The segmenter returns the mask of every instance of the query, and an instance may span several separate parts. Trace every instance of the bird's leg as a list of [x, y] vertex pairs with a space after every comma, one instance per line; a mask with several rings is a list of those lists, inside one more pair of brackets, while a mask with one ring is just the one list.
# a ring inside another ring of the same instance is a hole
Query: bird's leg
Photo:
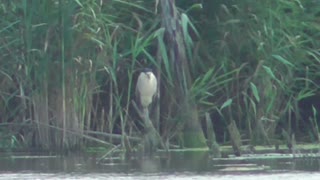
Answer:
[[144, 119], [150, 119], [149, 115], [149, 111], [148, 107], [144, 107], [146, 108], [143, 108], [143, 113]]

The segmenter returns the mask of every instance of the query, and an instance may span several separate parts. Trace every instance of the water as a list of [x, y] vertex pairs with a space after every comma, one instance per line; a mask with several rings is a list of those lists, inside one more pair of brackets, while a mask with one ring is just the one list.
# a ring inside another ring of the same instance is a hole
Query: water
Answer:
[[308, 180], [319, 180], [320, 176], [320, 173], [310, 173], [292, 172], [294, 173], [270, 174], [236, 174], [228, 175], [230, 174], [225, 175], [215, 174], [204, 174], [202, 175], [185, 173], [173, 174], [162, 174], [146, 175], [124, 174], [125, 175], [117, 174], [98, 174], [94, 173], [90, 174], [41, 174], [28, 173], [22, 174], [6, 174], [2, 175], [0, 179], [10, 180], [11, 179], [15, 179], [20, 180], [27, 179], [31, 180], [36, 179], [49, 179], [47, 180], [56, 179], [83, 179], [87, 180], [94, 179], [100, 179], [131, 180], [151, 180], [149, 179], [156, 180], [172, 180], [170, 179], [179, 180], [185, 180], [192, 179], [205, 180], [209, 179], [224, 180], [258, 180], [256, 179], [263, 180], [271, 180], [269, 179], [275, 180], [279, 179], [280, 180], [286, 179], [295, 180], [307, 179]]
[[171, 153], [171, 154], [151, 159], [149, 158], [132, 158], [131, 160], [123, 161], [119, 159], [110, 159], [97, 164], [97, 160], [102, 156], [75, 154], [64, 157], [52, 155], [16, 154], [0, 154], [0, 180], [21, 179], [110, 179], [150, 179], [154, 180], [159, 179], [173, 179], [177, 180], [182, 179], [246, 179], [257, 179], [261, 180], [266, 179], [320, 179], [320, 158], [302, 158], [296, 159], [292, 158], [270, 159], [243, 159], [225, 160], [227, 159], [213, 160], [207, 153]]

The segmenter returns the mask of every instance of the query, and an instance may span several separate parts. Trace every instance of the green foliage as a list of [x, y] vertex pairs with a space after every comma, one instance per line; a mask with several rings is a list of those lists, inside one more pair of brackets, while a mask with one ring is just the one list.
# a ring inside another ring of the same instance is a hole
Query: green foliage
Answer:
[[[1, 16], [6, 18], [0, 25], [0, 32], [3, 38], [1, 42], [1, 75], [0, 79], [1, 85], [1, 99], [0, 104], [1, 122], [9, 122], [14, 121], [18, 123], [31, 119], [36, 125], [33, 131], [22, 132], [22, 136], [33, 137], [29, 134], [35, 134], [36, 140], [36, 145], [45, 148], [55, 147], [70, 148], [80, 145], [79, 136], [75, 136], [68, 132], [76, 131], [81, 134], [88, 130], [106, 131], [113, 132], [117, 120], [121, 120], [123, 130], [128, 122], [128, 109], [131, 99], [134, 79], [132, 75], [137, 68], [136, 61], [142, 53], [147, 54], [148, 48], [158, 35], [148, 32], [147, 28], [154, 29], [150, 22], [155, 23], [150, 19], [146, 21], [141, 20], [146, 14], [153, 15], [151, 11], [140, 4], [119, 0], [106, 3], [92, 0], [80, 1], [69, 0], [65, 1], [49, 0], [51, 1], [10, 1], [10, 3], [1, 3]], [[132, 17], [132, 10], [138, 11]], [[113, 93], [109, 96], [105, 96], [106, 92]], [[51, 125], [58, 128], [50, 130]], [[110, 123], [105, 122], [108, 116]], [[31, 144], [32, 139], [26, 139]], [[126, 111], [122, 111], [123, 107], [126, 107]], [[106, 85], [112, 88], [105, 89]]]
[[[0, 25], [0, 123], [18, 123], [32, 128], [24, 128], [5, 140], [1, 140], [0, 144], [10, 144], [15, 148], [19, 140], [15, 137], [23, 137], [27, 145], [31, 146], [34, 140], [36, 145], [44, 148], [57, 147], [76, 147], [82, 144], [82, 139], [70, 134], [67, 131], [77, 131], [84, 135], [88, 131], [94, 131], [123, 134], [122, 144], [126, 136], [139, 134], [135, 123], [137, 118], [132, 111], [130, 104], [133, 97], [137, 72], [143, 67], [151, 65], [161, 72], [161, 122], [164, 132], [160, 135], [171, 137], [177, 135], [181, 128], [171, 124], [182, 122], [174, 114], [182, 108], [177, 106], [176, 95], [175, 71], [164, 33], [165, 29], [160, 27], [162, 17], [157, 12], [154, 1], [133, 1], [115, 0], [107, 1], [85, 0], [73, 0], [21, 1], [13, 0], [0, 3], [0, 14], [2, 18]], [[177, 0], [181, 13], [181, 23], [185, 48], [191, 77], [191, 87], [183, 86], [191, 102], [196, 104], [202, 117], [204, 113], [219, 114], [222, 121], [235, 120], [244, 136], [249, 138], [252, 142], [267, 143], [276, 137], [276, 126], [281, 123], [284, 128], [290, 129], [293, 124], [306, 123], [299, 114], [300, 110], [298, 105], [301, 100], [319, 95], [320, 63], [319, 47], [320, 27], [318, 22], [320, 7], [317, 1], [266, 0], [221, 1], [203, 1], [202, 4]], [[316, 117], [319, 109], [313, 107], [312, 121], [308, 122], [314, 127], [311, 134], [316, 135], [318, 131]], [[186, 81], [186, 73], [181, 80]], [[291, 118], [293, 112], [295, 117]]]
[[[225, 91], [225, 101], [221, 101], [221, 103], [227, 102], [231, 96], [235, 104], [231, 106], [227, 116], [231, 119], [236, 119], [243, 131], [244, 135], [248, 135], [255, 142], [262, 142], [274, 137], [275, 133], [275, 128], [281, 119], [286, 119], [288, 114], [292, 112], [299, 112], [299, 107], [294, 105], [299, 101], [307, 97], [314, 96], [320, 87], [315, 83], [319, 81], [319, 66], [318, 65], [319, 53], [313, 53], [318, 49], [320, 44], [316, 39], [319, 38], [318, 27], [314, 25], [320, 9], [316, 1], [294, 1], [286, 0], [280, 1], [247, 0], [239, 2], [222, 2], [217, 1], [204, 2], [203, 6], [205, 11], [206, 17], [205, 21], [200, 21], [197, 26], [203, 39], [203, 48], [200, 52], [211, 55], [211, 61], [215, 60], [215, 64], [223, 64], [225, 72], [231, 71], [233, 68], [242, 67], [237, 77], [234, 78], [236, 84], [230, 83], [225, 86], [231, 91]], [[286, 128], [291, 128], [289, 120], [284, 120], [287, 124]], [[304, 121], [297, 116], [296, 121]], [[216, 11], [211, 11], [213, 6]], [[214, 54], [210, 52], [214, 49]], [[256, 141], [256, 137], [261, 140]], [[263, 129], [267, 130], [264, 134]], [[264, 120], [267, 117], [268, 121]]]

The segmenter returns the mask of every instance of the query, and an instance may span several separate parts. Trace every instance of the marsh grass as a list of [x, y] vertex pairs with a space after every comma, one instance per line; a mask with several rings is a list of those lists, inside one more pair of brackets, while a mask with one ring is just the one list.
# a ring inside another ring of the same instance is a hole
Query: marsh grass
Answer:
[[[213, 21], [215, 29], [209, 29], [203, 28], [202, 34], [207, 34], [211, 31], [216, 31], [215, 35], [206, 42], [211, 48], [216, 46], [216, 57], [223, 56], [224, 60], [218, 61], [228, 72], [235, 67], [242, 67], [238, 74], [237, 78], [227, 86], [226, 96], [233, 97], [235, 103], [231, 104], [228, 118], [235, 119], [243, 131], [243, 135], [249, 137], [253, 143], [265, 143], [270, 144], [270, 140], [276, 138], [276, 129], [281, 123], [290, 133], [294, 123], [299, 125], [300, 121], [306, 121], [299, 114], [302, 108], [297, 105], [300, 100], [315, 95], [319, 88], [316, 83], [318, 80], [316, 73], [311, 77], [309, 71], [305, 71], [306, 68], [313, 67], [317, 61], [318, 57], [309, 57], [310, 51], [320, 45], [310, 37], [319, 37], [316, 28], [312, 25], [319, 11], [317, 7], [312, 7], [311, 2], [274, 1], [270, 2], [248, 0], [242, 3], [231, 4], [223, 3], [215, 6], [216, 11], [211, 14], [208, 10], [208, 15], [213, 18], [213, 14], [217, 21]], [[208, 8], [214, 4], [208, 3], [203, 6]], [[210, 46], [212, 42], [216, 44]], [[294, 119], [291, 114], [295, 114]], [[208, 27], [212, 27], [208, 23]]]
[[[157, 130], [168, 146], [176, 147], [185, 144], [180, 137], [186, 126], [186, 117], [197, 122], [205, 118], [205, 114], [210, 114], [217, 140], [221, 142], [229, 142], [227, 126], [233, 119], [239, 129], [242, 139], [248, 139], [251, 144], [272, 144], [276, 140], [283, 139], [278, 131], [283, 129], [290, 134], [294, 133], [298, 142], [306, 136], [318, 141], [318, 105], [314, 103], [308, 118], [304, 116], [301, 101], [319, 97], [319, 26], [317, 20], [320, 10], [317, 1], [283, 1], [244, 0], [240, 2], [230, 1], [204, 1], [200, 9], [198, 4], [184, 4], [178, 0], [180, 16], [175, 19], [181, 26], [179, 39], [173, 39], [179, 46], [172, 46], [168, 40], [168, 29], [164, 28], [164, 17], [160, 15], [161, 5], [151, 1], [125, 1], [119, 0], [105, 1], [87, 0], [83, 1], [71, 0], [23, 1], [0, 2], [0, 13], [3, 18], [0, 24], [0, 123], [0, 135], [5, 138], [1, 141], [2, 147], [40, 147], [44, 149], [75, 149], [94, 142], [104, 142], [113, 143], [112, 148], [138, 148], [141, 141], [132, 139], [144, 133], [139, 118], [131, 104], [134, 97], [135, 81], [140, 69], [147, 66], [154, 66], [159, 80], [159, 97], [152, 119]], [[179, 56], [186, 59], [184, 67], [175, 65], [173, 50], [181, 48]], [[208, 133], [213, 131], [210, 126], [207, 130]], [[189, 107], [195, 111], [185, 111]], [[213, 137], [209, 133], [207, 139]]]

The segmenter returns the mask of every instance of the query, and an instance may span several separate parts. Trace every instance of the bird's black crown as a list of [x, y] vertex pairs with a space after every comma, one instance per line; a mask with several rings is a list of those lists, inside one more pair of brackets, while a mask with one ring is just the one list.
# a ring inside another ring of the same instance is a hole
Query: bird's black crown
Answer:
[[152, 72], [152, 69], [148, 68], [144, 68], [142, 71], [142, 72], [147, 73], [148, 72]]

